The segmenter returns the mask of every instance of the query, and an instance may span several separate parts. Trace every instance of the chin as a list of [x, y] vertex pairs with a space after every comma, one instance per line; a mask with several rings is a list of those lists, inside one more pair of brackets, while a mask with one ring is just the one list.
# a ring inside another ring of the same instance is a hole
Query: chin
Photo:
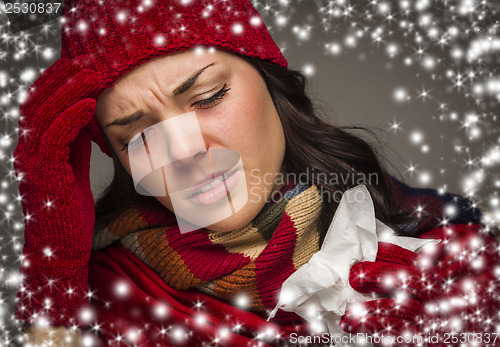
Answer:
[[208, 226], [205, 229], [216, 232], [223, 232], [232, 231], [243, 227], [249, 224], [258, 212], [254, 215], [247, 213], [243, 209], [235, 214], [223, 220]]
[[251, 220], [246, 221], [242, 221], [234, 215], [230, 217], [229, 217], [224, 220], [205, 227], [207, 230], [215, 232], [223, 232], [232, 231], [240, 228], [243, 227], [248, 224]]
[[[210, 225], [201, 227], [210, 231], [217, 232], [226, 232], [236, 230], [246, 226], [255, 218], [264, 206], [264, 203], [259, 203], [248, 201], [246, 205], [234, 214], [224, 219]], [[196, 213], [196, 206], [188, 205], [183, 207], [183, 212], [178, 215], [188, 222], [197, 225], [197, 223], [189, 216], [184, 213]], [[166, 208], [175, 214], [175, 210], [169, 197], [156, 197]], [[258, 201], [266, 201], [264, 196]]]

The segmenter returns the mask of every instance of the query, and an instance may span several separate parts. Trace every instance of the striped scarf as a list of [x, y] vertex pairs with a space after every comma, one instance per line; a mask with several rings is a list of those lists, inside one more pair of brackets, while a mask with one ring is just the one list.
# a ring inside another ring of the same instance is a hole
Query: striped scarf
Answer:
[[[103, 229], [94, 231], [93, 250], [102, 249], [117, 241], [159, 274], [170, 287], [176, 290], [196, 289], [265, 318], [276, 305], [282, 283], [301, 266], [309, 261], [313, 254], [320, 250], [318, 225], [321, 206], [321, 194], [316, 186], [289, 183], [281, 188], [279, 196], [284, 197], [275, 203], [268, 202], [261, 211], [248, 225], [233, 231], [214, 232], [201, 228], [181, 235], [174, 215], [153, 198], [140, 197], [133, 206], [122, 213]], [[422, 232], [440, 226], [445, 218], [444, 209], [451, 206], [458, 211], [455, 215], [447, 219], [447, 224], [468, 223], [479, 223], [480, 210], [467, 199], [451, 194], [439, 194], [436, 190], [412, 188], [392, 178], [394, 199], [401, 210], [414, 211], [418, 222], [398, 226], [405, 234], [418, 237]], [[294, 314], [280, 310], [273, 321], [278, 324], [287, 324], [300, 318]]]
[[[168, 285], [177, 290], [197, 289], [266, 318], [269, 312], [276, 304], [283, 281], [304, 264], [319, 250], [318, 218], [321, 210], [321, 196], [316, 186], [310, 186], [288, 184], [281, 188], [280, 193], [283, 198], [274, 203], [268, 202], [261, 212], [247, 225], [234, 231], [213, 232], [203, 228], [181, 235], [174, 215], [157, 202], [142, 198], [101, 230], [95, 230], [93, 244], [94, 250], [103, 248], [118, 240], [122, 246], [133, 253], [158, 273]], [[277, 324], [298, 318], [295, 314], [281, 311], [274, 320]]]

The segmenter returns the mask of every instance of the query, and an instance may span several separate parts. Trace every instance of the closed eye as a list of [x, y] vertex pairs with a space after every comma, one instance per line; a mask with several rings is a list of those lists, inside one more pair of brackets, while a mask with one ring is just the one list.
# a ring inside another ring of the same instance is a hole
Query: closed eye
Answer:
[[[209, 108], [214, 106], [220, 102], [226, 94], [231, 88], [227, 88], [227, 84], [224, 84], [222, 88], [216, 93], [212, 96], [208, 98], [198, 101], [191, 105], [197, 108]], [[150, 134], [147, 128], [146, 130], [134, 136], [129, 142], [124, 144], [120, 151], [127, 151], [132, 150], [139, 146], [141, 142], [143, 143], [147, 140]]]
[[226, 88], [227, 84], [224, 84], [224, 85], [217, 93], [210, 97], [206, 99], [201, 100], [194, 103], [191, 105], [199, 108], [208, 108], [214, 106], [220, 102], [225, 95], [231, 88]]
[[120, 151], [124, 151], [125, 150], [127, 151], [137, 149], [140, 145], [141, 143], [145, 145], [147, 141], [150, 137], [153, 130], [149, 128], [148, 128], [134, 136], [133, 138], [120, 149]]

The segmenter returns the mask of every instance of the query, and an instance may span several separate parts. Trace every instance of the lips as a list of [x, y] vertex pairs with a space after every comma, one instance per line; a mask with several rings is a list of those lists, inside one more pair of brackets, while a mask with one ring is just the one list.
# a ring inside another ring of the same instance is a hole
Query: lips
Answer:
[[210, 175], [202, 179], [197, 181], [195, 185], [188, 192], [186, 198], [190, 199], [200, 194], [210, 191], [234, 173], [238, 169], [233, 169], [231, 170], [221, 170], [214, 173], [214, 177]]

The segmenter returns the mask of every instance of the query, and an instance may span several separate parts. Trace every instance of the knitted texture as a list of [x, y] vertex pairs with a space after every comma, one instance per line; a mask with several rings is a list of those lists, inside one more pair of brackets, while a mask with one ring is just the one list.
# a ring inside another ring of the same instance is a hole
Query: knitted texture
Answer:
[[[168, 214], [168, 219], [161, 221], [156, 218], [165, 216], [164, 207], [137, 204], [104, 229], [94, 233], [93, 249], [103, 248], [118, 237], [123, 246], [157, 271], [166, 283], [176, 290], [185, 290], [195, 288], [234, 304], [241, 295], [247, 296], [249, 305], [248, 309], [263, 317], [267, 315], [267, 310], [274, 308], [282, 282], [319, 250], [317, 220], [322, 205], [318, 189], [314, 186], [304, 190], [304, 186], [299, 186], [285, 194], [283, 199], [263, 211], [249, 225], [236, 230], [224, 232], [209, 232], [203, 229], [181, 234], [172, 214]], [[275, 320], [297, 318], [294, 314], [282, 312]], [[170, 225], [158, 227], [154, 226], [159, 224]]]
[[[374, 294], [379, 298], [360, 305], [354, 310], [345, 314], [340, 325], [350, 333], [375, 333], [402, 337], [405, 333], [441, 335], [441, 339], [424, 345], [441, 346], [449, 345], [444, 341], [446, 334], [474, 333], [478, 336], [487, 336], [500, 322], [500, 300], [498, 294], [500, 283], [496, 270], [500, 265], [500, 259], [497, 242], [477, 224], [468, 225], [457, 224], [449, 227], [437, 228], [423, 234], [421, 238], [440, 239], [441, 243], [429, 250], [424, 249], [421, 254], [410, 252], [395, 245], [380, 243], [376, 261], [355, 264], [351, 270], [350, 281], [352, 288], [361, 293]], [[483, 340], [482, 346], [497, 345], [492, 341]], [[415, 342], [400, 345], [414, 346]]]
[[137, 66], [155, 57], [180, 51], [198, 46], [214, 47], [239, 54], [262, 59], [286, 67], [287, 63], [280, 50], [271, 37], [261, 17], [248, 0], [225, 1], [205, 0], [198, 1], [166, 0], [153, 1], [151, 6], [145, 6], [144, 1], [134, 0], [74, 0], [65, 2], [65, 9], [62, 42], [62, 57], [72, 59], [81, 56], [88, 56], [92, 63], [103, 76], [103, 83], [106, 88], [119, 78]]
[[[212, 232], [201, 230], [180, 234], [173, 215], [152, 200], [142, 199], [102, 230], [96, 231], [93, 245], [95, 249], [106, 247], [93, 255], [90, 276], [90, 287], [101, 295], [94, 303], [99, 322], [105, 327], [103, 337], [107, 342], [126, 331], [129, 326], [152, 326], [140, 333], [141, 345], [165, 344], [172, 335], [159, 335], [160, 326], [181, 324], [192, 332], [185, 345], [214, 341], [220, 333], [220, 328], [248, 322], [243, 330], [230, 333], [230, 345], [248, 345], [250, 340], [268, 327], [284, 338], [293, 330], [311, 334], [303, 320], [294, 314], [280, 310], [270, 325], [265, 319], [276, 305], [282, 283], [319, 250], [317, 220], [321, 205], [318, 188], [299, 185], [285, 194], [285, 199], [264, 209], [249, 225], [231, 232]], [[380, 243], [376, 261], [358, 263], [352, 269], [350, 278], [351, 286], [357, 291], [376, 294], [381, 298], [366, 303], [364, 320], [348, 311], [342, 322], [346, 331], [375, 333], [381, 331], [398, 335], [408, 332], [424, 334], [430, 332], [425, 322], [431, 321], [440, 326], [455, 317], [462, 323], [462, 331], [485, 332], [492, 327], [478, 324], [482, 318], [489, 319], [495, 324], [495, 314], [500, 308], [497, 293], [500, 288], [493, 269], [500, 264], [496, 242], [477, 224], [459, 224], [436, 228], [426, 232], [418, 226], [438, 225], [442, 221], [443, 211], [451, 196], [443, 193], [440, 200], [433, 190], [427, 195], [415, 194], [413, 198], [399, 200], [400, 207], [411, 210], [427, 201], [434, 201], [432, 212], [423, 210], [420, 222], [405, 227], [421, 237], [443, 240], [435, 253], [419, 255], [391, 244]], [[453, 311], [428, 312], [424, 307], [448, 301], [453, 302], [456, 298], [468, 300], [467, 304]], [[163, 322], [147, 313], [164, 302], [170, 315]], [[115, 284], [126, 280], [129, 293], [125, 299], [116, 295]], [[153, 271], [145, 275], [133, 272], [138, 266], [132, 264], [148, 264]], [[470, 213], [466, 199], [456, 197], [453, 201], [464, 208], [458, 215]], [[119, 309], [106, 308], [106, 303], [122, 302]], [[401, 305], [401, 290], [406, 291], [408, 298]], [[384, 279], [394, 277], [393, 285], [388, 288]], [[418, 265], [423, 260], [431, 266], [425, 269]], [[198, 317], [205, 317], [207, 324], [199, 325]], [[475, 288], [469, 289], [465, 284], [472, 279]], [[484, 259], [483, 267], [477, 267], [477, 259]], [[195, 307], [195, 302], [203, 302], [203, 310]], [[403, 197], [399, 189], [394, 195]], [[472, 316], [479, 309], [482, 315]], [[466, 257], [458, 257], [456, 251]], [[238, 307], [243, 302], [243, 309]]]
[[91, 145], [91, 133], [84, 129], [94, 115], [96, 102], [92, 98], [99, 90], [100, 76], [94, 71], [66, 59], [60, 59], [39, 78], [28, 92], [27, 102], [21, 106], [20, 126], [20, 138], [14, 153], [16, 159], [14, 164], [19, 180], [19, 186], [25, 218], [24, 248], [21, 269], [22, 278], [16, 303], [16, 317], [29, 324], [44, 315], [45, 310], [57, 307], [57, 314], [45, 316], [52, 325], [65, 325], [73, 323], [76, 311], [85, 301], [84, 296], [87, 286], [87, 274], [94, 220], [94, 208], [89, 176]]
[[[200, 46], [213, 47], [242, 55], [262, 59], [286, 67], [288, 63], [271, 37], [261, 17], [248, 0], [196, 0], [192, 1], [180, 0], [153, 0], [149, 6], [142, 0], [67, 0], [64, 5], [64, 20], [62, 36], [62, 57], [70, 59], [78, 59], [82, 56], [86, 56], [102, 76], [104, 88], [111, 87], [117, 79], [139, 65], [156, 57]], [[96, 141], [104, 152], [109, 155], [104, 139], [101, 135]], [[93, 119], [93, 126], [98, 128], [97, 120]]]
[[[394, 199], [400, 210], [411, 212], [413, 216], [417, 218], [416, 222], [399, 226], [405, 234], [417, 237], [423, 232], [448, 224], [481, 224], [481, 211], [478, 206], [468, 199], [455, 194], [440, 192], [434, 189], [424, 188], [417, 188], [411, 187], [396, 179], [392, 178], [391, 182]], [[454, 211], [454, 213], [447, 213], [447, 211]]]
[[[95, 313], [93, 325], [99, 327], [100, 346], [183, 346], [187, 347], [213, 345], [218, 341], [220, 346], [243, 347], [258, 345], [264, 347], [270, 346], [263, 337], [267, 335], [271, 341], [277, 341], [276, 336], [284, 337], [296, 332], [301, 335], [308, 334], [307, 324], [300, 320], [278, 325], [250, 312], [205, 293], [195, 290], [177, 290], [171, 287], [161, 278], [159, 274], [128, 250], [117, 243], [95, 253], [90, 262], [89, 285], [97, 290], [91, 306]], [[117, 287], [126, 289], [125, 295], [117, 295]], [[133, 340], [127, 340], [131, 333], [136, 333]], [[259, 333], [261, 337], [259, 342], [254, 340]], [[120, 343], [116, 337], [122, 337]]]

